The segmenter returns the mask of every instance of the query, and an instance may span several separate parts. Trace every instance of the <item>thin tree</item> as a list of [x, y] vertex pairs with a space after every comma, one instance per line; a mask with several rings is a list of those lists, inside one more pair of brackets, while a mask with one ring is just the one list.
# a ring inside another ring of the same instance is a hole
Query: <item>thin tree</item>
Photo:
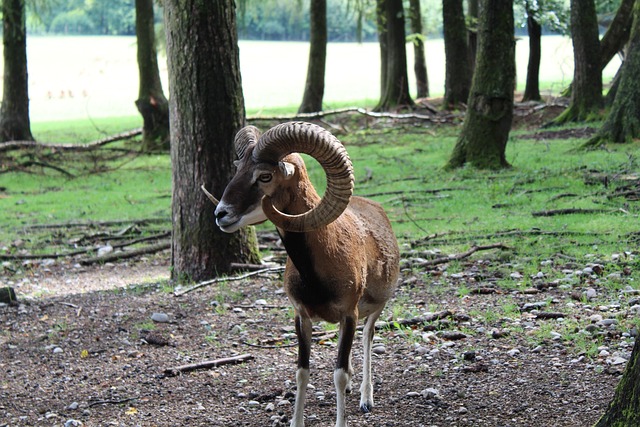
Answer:
[[477, 27], [479, 8], [479, 0], [467, 0], [467, 36], [470, 66], [470, 73], [473, 74], [475, 70], [475, 62], [477, 50]]
[[586, 143], [586, 147], [596, 147], [608, 142], [621, 143], [631, 142], [633, 139], [640, 138], [640, 82], [638, 78], [640, 74], [640, 2], [636, 2], [633, 11], [633, 23], [626, 57], [621, 67], [619, 88], [607, 117], [597, 134]]
[[[379, 103], [374, 109], [378, 111], [388, 111], [394, 109], [413, 106], [413, 101], [410, 96], [408, 83], [408, 79], [405, 37], [405, 24], [403, 4], [402, 0], [379, 0], [378, 13], [384, 13], [382, 18], [378, 17], [378, 22], [383, 22], [386, 31], [380, 34], [380, 41], [386, 45], [386, 54], [380, 62], [384, 63], [386, 68], [382, 75], [384, 79], [381, 84], [382, 90]], [[381, 54], [383, 49], [381, 44]]]
[[135, 0], [136, 16], [137, 58], [139, 74], [139, 88], [138, 99], [134, 102], [143, 118], [143, 150], [148, 151], [160, 149], [165, 150], [169, 148], [169, 111], [168, 102], [163, 91], [158, 64], [155, 34], [153, 0]]
[[479, 169], [497, 169], [510, 166], [506, 161], [505, 152], [513, 114], [513, 98], [515, 74], [515, 50], [513, 5], [511, 0], [482, 0], [480, 9], [478, 31], [478, 51], [476, 69], [473, 78], [470, 96], [462, 130], [446, 168], [456, 168], [468, 164]]
[[421, 8], [420, 4], [420, 0], [410, 0], [410, 23], [412, 35], [412, 39], [414, 50], [414, 71], [416, 79], [417, 93], [417, 98], [425, 98], [429, 96], [429, 87], [426, 60]]
[[19, 140], [33, 140], [30, 127], [27, 65], [25, 0], [2, 0], [2, 7], [4, 73], [3, 78], [3, 95], [0, 110], [0, 141]]
[[241, 84], [236, 26], [235, 5], [233, 0], [202, 1], [184, 0], [164, 0], [170, 95], [171, 147], [173, 197], [172, 202], [173, 229], [172, 242], [172, 275], [174, 279], [202, 280], [229, 271], [233, 262], [258, 262], [255, 232], [250, 227], [233, 234], [222, 233], [215, 224], [212, 204], [200, 190], [202, 183], [215, 195], [220, 195], [232, 176], [234, 155], [233, 142], [235, 134], [245, 123], [244, 101]]
[[325, 78], [327, 47], [327, 9], [326, 0], [310, 0], [310, 45], [307, 75], [303, 99], [298, 111], [300, 113], [307, 113], [321, 111], [322, 108], [325, 84]]
[[571, 33], [574, 56], [574, 72], [571, 90], [571, 99], [569, 107], [551, 123], [560, 124], [572, 121], [583, 121], [595, 118], [603, 105], [602, 88], [602, 78], [601, 55], [597, 18], [594, 0], [571, 0]]
[[444, 108], [453, 108], [462, 103], [466, 103], [468, 99], [472, 76], [467, 41], [467, 28], [465, 22], [463, 7], [463, 0], [443, 0], [442, 5], [445, 54], [445, 83]]

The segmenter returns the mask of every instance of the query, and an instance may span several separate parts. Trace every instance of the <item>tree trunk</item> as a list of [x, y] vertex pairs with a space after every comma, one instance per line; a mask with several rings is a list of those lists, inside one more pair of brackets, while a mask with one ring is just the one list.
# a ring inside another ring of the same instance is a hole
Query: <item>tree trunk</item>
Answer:
[[479, 8], [479, 0], [468, 0], [467, 4], [468, 8], [468, 21], [467, 26], [468, 44], [470, 67], [470, 74], [473, 75], [475, 68], [476, 57], [477, 49], [477, 27]]
[[627, 427], [640, 425], [640, 339], [636, 339], [630, 359], [625, 369], [624, 373], [617, 386], [614, 397], [606, 412], [595, 425], [594, 427]]
[[574, 73], [571, 91], [571, 101], [568, 108], [551, 123], [556, 124], [561, 124], [571, 121], [583, 121], [595, 119], [600, 109], [603, 105], [602, 88], [602, 75], [600, 45], [597, 18], [594, 0], [571, 0], [571, 28], [574, 56]]
[[635, 0], [622, 0], [614, 18], [600, 42], [601, 50], [601, 68], [604, 69], [615, 55], [624, 48], [628, 41], [632, 23], [633, 15], [633, 8]]
[[307, 113], [321, 111], [322, 109], [325, 81], [325, 77], [327, 45], [327, 15], [326, 0], [311, 0], [310, 5], [310, 48], [306, 84], [302, 103], [298, 111], [300, 113]]
[[416, 36], [413, 43], [414, 47], [414, 72], [416, 77], [417, 93], [417, 98], [425, 98], [429, 96], [429, 91], [427, 69], [426, 62], [421, 9], [420, 0], [410, 0], [410, 18], [411, 32]]
[[480, 169], [497, 169], [509, 166], [505, 157], [505, 150], [510, 130], [513, 113], [513, 97], [515, 70], [515, 50], [513, 5], [511, 0], [484, 0], [480, 10], [478, 34], [478, 52], [476, 68], [473, 78], [468, 108], [465, 117], [463, 128], [446, 168], [460, 167], [467, 163]]
[[541, 100], [539, 85], [539, 74], [541, 58], [541, 26], [535, 18], [533, 11], [527, 10], [527, 23], [529, 39], [529, 55], [525, 89], [522, 101], [537, 101]]
[[636, 2], [633, 11], [633, 23], [626, 57], [619, 74], [619, 83], [613, 103], [606, 119], [596, 135], [585, 144], [589, 147], [598, 146], [607, 142], [625, 143], [640, 137], [640, 81], [638, 77], [640, 73], [640, 2]]
[[25, 0], [2, 0], [2, 7], [4, 75], [3, 80], [3, 96], [0, 108], [0, 141], [21, 140], [33, 140], [30, 127], [27, 64], [26, 45]]
[[398, 108], [413, 106], [413, 102], [409, 94], [406, 49], [405, 24], [403, 5], [402, 0], [384, 0], [384, 15], [386, 31], [386, 78], [383, 82], [383, 89], [379, 103], [375, 108], [375, 111], [387, 111]]
[[164, 7], [169, 73], [172, 176], [173, 197], [172, 202], [173, 231], [172, 242], [172, 278], [201, 281], [230, 271], [231, 262], [258, 263], [257, 246], [253, 227], [231, 234], [222, 233], [215, 224], [212, 205], [199, 188], [203, 183], [213, 195], [220, 195], [232, 176], [234, 155], [233, 140], [236, 132], [245, 124], [244, 102], [241, 84], [234, 0], [203, 1], [199, 0], [164, 0]]
[[468, 101], [471, 82], [471, 70], [469, 62], [469, 54], [467, 42], [467, 32], [463, 8], [463, 0], [443, 0], [443, 25], [445, 52], [445, 85], [444, 108], [453, 108], [457, 105]]
[[380, 91], [381, 97], [385, 90], [385, 86], [387, 81], [388, 37], [388, 32], [386, 27], [385, 8], [385, 0], [376, 0], [376, 13], [378, 37], [380, 50], [381, 67], [380, 70]]
[[136, 14], [137, 56], [139, 74], [139, 91], [138, 98], [135, 103], [143, 118], [143, 151], [169, 150], [169, 112], [168, 101], [163, 93], [158, 64], [155, 37], [153, 0], [135, 0]]

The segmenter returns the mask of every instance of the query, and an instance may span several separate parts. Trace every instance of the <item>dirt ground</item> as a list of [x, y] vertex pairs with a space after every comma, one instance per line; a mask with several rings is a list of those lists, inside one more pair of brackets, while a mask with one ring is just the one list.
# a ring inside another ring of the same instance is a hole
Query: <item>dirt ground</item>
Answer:
[[[291, 415], [295, 380], [296, 348], [291, 308], [281, 290], [279, 272], [205, 287], [176, 297], [168, 284], [168, 254], [162, 253], [138, 261], [85, 268], [62, 262], [26, 265], [19, 271], [4, 269], [0, 281], [15, 287], [20, 303], [0, 306], [0, 426], [286, 426]], [[635, 331], [627, 331], [614, 320], [631, 314], [639, 302], [633, 292], [610, 291], [601, 283], [606, 274], [624, 280], [624, 271], [603, 271], [596, 265], [580, 266], [561, 259], [549, 260], [553, 267], [578, 280], [570, 286], [538, 279], [536, 287], [524, 290], [507, 290], [492, 285], [505, 271], [517, 278], [518, 268], [486, 256], [463, 261], [461, 271], [449, 274], [446, 264], [427, 270], [416, 268], [412, 259], [404, 259], [400, 286], [383, 314], [374, 349], [375, 408], [370, 414], [359, 414], [357, 386], [347, 400], [350, 426], [591, 426], [605, 410], [630, 353]], [[305, 414], [308, 426], [333, 426], [336, 406], [331, 374], [337, 350], [332, 326], [319, 323], [312, 352], [312, 374]], [[602, 343], [595, 353], [568, 338], [563, 322], [588, 325], [584, 334], [601, 334]], [[171, 367], [249, 354], [248, 361], [171, 375]], [[361, 345], [354, 345], [355, 386], [360, 381]], [[597, 292], [599, 301], [612, 301], [607, 305], [589, 303], [589, 292]]]

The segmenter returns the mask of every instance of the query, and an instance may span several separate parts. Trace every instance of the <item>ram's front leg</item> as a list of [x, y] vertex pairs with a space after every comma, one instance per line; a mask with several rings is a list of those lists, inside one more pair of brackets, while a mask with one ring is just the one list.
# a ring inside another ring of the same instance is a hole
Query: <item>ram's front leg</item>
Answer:
[[290, 427], [304, 427], [304, 409], [306, 397], [306, 391], [309, 380], [310, 372], [309, 364], [310, 360], [310, 350], [312, 334], [312, 324], [309, 318], [296, 314], [295, 319], [295, 327], [298, 340], [298, 359], [296, 377], [296, 392], [293, 416]]
[[336, 366], [334, 373], [334, 380], [336, 391], [336, 427], [347, 427], [346, 412], [346, 393], [351, 381], [351, 376], [350, 372], [351, 366], [350, 362], [352, 345], [356, 330], [358, 316], [357, 312], [352, 315], [347, 316], [341, 321], [340, 326], [338, 349], [338, 356]]

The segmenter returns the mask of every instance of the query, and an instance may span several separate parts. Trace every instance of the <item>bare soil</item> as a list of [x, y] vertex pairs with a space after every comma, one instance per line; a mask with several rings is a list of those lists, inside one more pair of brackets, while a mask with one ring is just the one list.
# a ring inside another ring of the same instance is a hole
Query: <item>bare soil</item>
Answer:
[[[13, 285], [20, 301], [14, 305], [0, 305], [0, 426], [286, 426], [292, 413], [296, 352], [291, 309], [279, 286], [281, 278], [275, 274], [211, 285], [176, 298], [168, 285], [168, 256], [166, 252], [140, 260], [81, 269], [63, 261], [0, 271], [0, 283]], [[520, 274], [517, 268], [486, 253], [463, 261], [458, 272], [448, 273], [446, 264], [427, 270], [416, 267], [415, 260], [405, 258], [400, 286], [382, 316], [373, 363], [376, 406], [370, 414], [359, 414], [357, 385], [360, 379], [361, 345], [354, 345], [355, 391], [348, 398], [350, 426], [592, 426], [606, 408], [632, 347], [632, 332], [613, 322], [601, 324], [600, 319], [618, 319], [631, 314], [634, 296], [603, 285], [606, 273], [624, 278], [624, 267], [589, 271], [570, 287], [540, 279], [529, 289], [502, 289], [494, 282], [505, 273]], [[312, 351], [312, 374], [305, 414], [308, 426], [333, 426], [335, 411], [332, 370], [336, 355], [335, 334], [330, 325], [320, 324]], [[573, 321], [593, 326], [588, 333], [601, 335], [602, 347], [591, 353], [563, 335], [550, 333]], [[250, 353], [252, 360], [170, 376], [165, 370], [180, 365], [224, 358]], [[559, 258], [551, 261], [553, 268], [567, 273], [588, 268]], [[594, 290], [605, 304], [593, 304], [583, 295]], [[154, 312], [167, 315], [167, 323], [150, 320]], [[410, 326], [399, 327], [404, 318]], [[562, 317], [544, 314], [562, 312]]]

